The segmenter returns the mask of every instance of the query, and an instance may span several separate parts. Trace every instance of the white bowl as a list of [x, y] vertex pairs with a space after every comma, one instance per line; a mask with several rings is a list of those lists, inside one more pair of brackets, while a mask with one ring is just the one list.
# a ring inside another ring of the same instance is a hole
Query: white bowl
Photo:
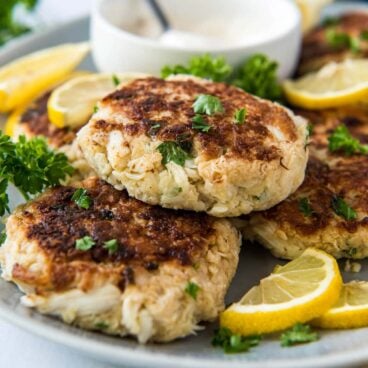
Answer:
[[[92, 14], [91, 31], [92, 47], [94, 60], [98, 69], [104, 72], [113, 72], [136, 71], [159, 75], [161, 69], [164, 65], [171, 64], [186, 63], [192, 56], [206, 53], [225, 56], [229, 63], [236, 66], [242, 63], [246, 58], [255, 53], [264, 53], [279, 63], [279, 78], [284, 78], [291, 75], [297, 63], [301, 41], [301, 23], [299, 11], [293, 1], [288, 0], [161, 0], [160, 3], [176, 27], [182, 28], [189, 24], [199, 24], [212, 17], [224, 22], [229, 21], [230, 27], [234, 18], [244, 17], [244, 28], [246, 33], [246, 25], [261, 26], [262, 30], [258, 32], [248, 32], [245, 37], [236, 43], [228, 46], [209, 45], [200, 49], [198, 47], [170, 46], [162, 44], [157, 38], [161, 34], [160, 26], [151, 12], [145, 0], [95, 0]], [[136, 29], [140, 29], [141, 33], [147, 33], [145, 37], [131, 31]], [[148, 30], [147, 18], [151, 22]]]

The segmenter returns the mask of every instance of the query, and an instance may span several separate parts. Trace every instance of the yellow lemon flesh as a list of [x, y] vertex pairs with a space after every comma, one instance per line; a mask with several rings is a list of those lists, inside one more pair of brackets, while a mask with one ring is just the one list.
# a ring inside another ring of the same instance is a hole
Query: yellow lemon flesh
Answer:
[[107, 95], [115, 90], [119, 85], [123, 85], [130, 82], [135, 79], [148, 76], [146, 74], [136, 73], [120, 73], [116, 74], [93, 74], [73, 79], [60, 86], [53, 91], [48, 102], [48, 113], [51, 123], [58, 127], [67, 127], [75, 128], [84, 125], [93, 113], [96, 106], [97, 102]]
[[323, 328], [334, 329], [341, 329], [365, 327], [368, 326], [368, 282], [360, 281], [353, 281], [349, 283], [344, 284], [338, 302], [322, 316], [312, 321], [313, 325]]
[[347, 60], [339, 63], [331, 62], [316, 72], [310, 73], [296, 80], [287, 80], [283, 83], [283, 87], [287, 100], [293, 105], [308, 109], [322, 109], [336, 107], [344, 105], [356, 103], [368, 99], [368, 60], [362, 59]]
[[89, 51], [89, 46], [86, 42], [76, 44], [67, 44], [44, 50], [28, 55], [0, 68], [0, 112], [8, 112], [28, 102], [43, 91], [49, 86], [55, 84], [63, 79], [74, 70], [77, 65], [79, 64]]
[[336, 260], [325, 252], [310, 247], [299, 257], [283, 266], [279, 267], [269, 276], [261, 280], [260, 284], [254, 287], [238, 302], [233, 304], [220, 315], [220, 325], [226, 327], [238, 334], [247, 335], [270, 333], [288, 328], [299, 322], [305, 322], [322, 315], [337, 302], [342, 285], [342, 281]]

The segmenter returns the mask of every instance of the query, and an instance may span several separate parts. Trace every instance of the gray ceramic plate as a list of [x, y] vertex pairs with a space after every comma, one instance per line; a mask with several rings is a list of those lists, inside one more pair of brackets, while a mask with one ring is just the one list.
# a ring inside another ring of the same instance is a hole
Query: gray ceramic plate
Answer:
[[[197, 335], [169, 344], [140, 346], [134, 340], [109, 337], [68, 326], [55, 319], [41, 315], [20, 305], [19, 298], [21, 294], [14, 285], [0, 279], [0, 316], [5, 319], [31, 332], [107, 362], [119, 363], [128, 366], [159, 368], [169, 367], [212, 368], [222, 367], [231, 368], [240, 367], [244, 368], [257, 367], [311, 367], [350, 366], [368, 361], [368, 328], [355, 330], [322, 332], [320, 341], [292, 348], [281, 348], [277, 336], [266, 338], [259, 346], [246, 354], [226, 355], [211, 346], [210, 342], [216, 325], [212, 324], [206, 325], [204, 330]], [[7, 46], [0, 54], [0, 65], [33, 51], [66, 42], [76, 42], [88, 39], [88, 19], [81, 19], [52, 30], [24, 38]], [[244, 292], [270, 272], [278, 261], [260, 247], [245, 244], [242, 250], [239, 268], [228, 295], [227, 302], [238, 300]], [[368, 262], [363, 262], [362, 273], [346, 275], [345, 280], [357, 277], [368, 280]], [[20, 199], [15, 191], [11, 191], [10, 195], [13, 207]], [[92, 60], [87, 60], [81, 68], [93, 69]], [[341, 5], [329, 10], [333, 13], [341, 11]], [[349, 2], [348, 7], [353, 7]]]

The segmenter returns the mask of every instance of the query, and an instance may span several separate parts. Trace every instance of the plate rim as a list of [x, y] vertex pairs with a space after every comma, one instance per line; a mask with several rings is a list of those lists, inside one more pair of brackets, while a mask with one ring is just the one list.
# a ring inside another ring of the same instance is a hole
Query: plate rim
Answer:
[[[119, 364], [128, 364], [135, 367], [151, 367], [170, 368], [174, 366], [178, 368], [221, 368], [225, 366], [229, 368], [291, 368], [318, 367], [322, 368], [329, 367], [344, 367], [348, 364], [359, 364], [368, 362], [368, 350], [363, 347], [359, 348], [352, 348], [347, 351], [335, 352], [314, 357], [309, 357], [285, 359], [259, 360], [260, 361], [222, 359], [171, 355], [165, 353], [131, 349], [125, 346], [117, 347], [74, 334], [69, 331], [64, 331], [34, 318], [25, 316], [0, 304], [0, 318], [28, 332], [61, 345], [65, 346], [90, 357], [91, 355], [101, 361]], [[1, 61], [24, 46], [47, 38], [63, 29], [78, 26], [91, 18], [87, 15], [78, 17], [66, 22], [27, 34], [4, 46], [0, 52], [0, 67]], [[354, 1], [348, 5], [363, 7], [368, 10], [368, 3]], [[347, 2], [336, 3], [339, 7], [343, 4], [349, 4]], [[141, 347], [137, 344], [137, 348]]]

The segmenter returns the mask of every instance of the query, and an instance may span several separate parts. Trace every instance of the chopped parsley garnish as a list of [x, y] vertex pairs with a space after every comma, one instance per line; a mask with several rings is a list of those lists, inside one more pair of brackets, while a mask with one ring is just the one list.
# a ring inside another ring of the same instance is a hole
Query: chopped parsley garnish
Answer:
[[307, 134], [308, 134], [307, 138], [311, 137], [312, 133], [313, 135], [314, 126], [310, 123], [308, 123], [307, 128]]
[[119, 78], [114, 74], [112, 76], [112, 80], [115, 86], [118, 86], [121, 82]]
[[339, 151], [343, 151], [346, 155], [361, 154], [368, 154], [368, 145], [361, 144], [359, 140], [354, 138], [350, 133], [348, 129], [345, 125], [340, 125], [331, 134], [328, 139], [329, 143], [328, 147], [331, 152]]
[[212, 115], [214, 114], [223, 112], [224, 110], [223, 106], [219, 98], [215, 96], [205, 94], [201, 94], [199, 95], [198, 95], [194, 103], [193, 104], [193, 108], [195, 113], [200, 114]]
[[116, 239], [112, 239], [108, 241], [105, 241], [103, 247], [103, 248], [108, 250], [108, 251], [110, 255], [114, 253], [118, 250], [118, 243]]
[[87, 191], [87, 190], [82, 188], [78, 188], [74, 193], [71, 199], [81, 208], [85, 209], [89, 209], [89, 208], [92, 203], [92, 199], [88, 196]]
[[359, 39], [355, 38], [356, 37], [351, 36], [347, 33], [339, 31], [333, 28], [330, 28], [326, 30], [325, 35], [326, 41], [331, 47], [336, 49], [345, 48], [349, 48], [351, 51], [356, 52], [360, 51], [360, 48]]
[[226, 61], [223, 57], [213, 57], [207, 53], [203, 55], [194, 57], [189, 60], [188, 66], [176, 65], [172, 67], [167, 65], [162, 68], [161, 73], [162, 78], [166, 78], [171, 75], [180, 74], [187, 74], [213, 80], [213, 81], [218, 82], [226, 80], [230, 76], [232, 69], [230, 65]]
[[344, 200], [344, 199], [338, 196], [334, 196], [332, 200], [332, 207], [335, 213], [339, 216], [344, 218], [349, 221], [356, 219], [357, 215], [356, 211], [347, 204]]
[[277, 78], [277, 70], [278, 66], [277, 62], [268, 59], [267, 56], [260, 54], [255, 54], [246, 61], [241, 67], [237, 69], [233, 78], [230, 83], [235, 85], [247, 92], [266, 99], [280, 101], [282, 98], [282, 90]]
[[13, 142], [9, 136], [5, 135], [0, 131], [0, 216], [4, 215], [5, 211], [9, 211], [8, 204], [9, 200], [6, 191], [9, 183], [14, 184], [22, 194], [27, 201], [34, 195], [42, 192], [48, 187], [56, 186], [69, 175], [73, 173], [74, 169], [69, 164], [66, 156], [61, 153], [56, 153], [50, 150], [45, 140], [39, 136], [26, 141], [25, 136], [20, 136], [17, 142]]
[[246, 108], [242, 108], [235, 111], [234, 117], [235, 121], [235, 124], [240, 125], [244, 124], [247, 115], [247, 111]]
[[247, 336], [247, 337], [232, 333], [232, 331], [227, 328], [222, 327], [215, 331], [215, 335], [212, 340], [212, 345], [216, 347], [221, 347], [225, 353], [239, 353], [248, 351], [249, 349], [258, 345], [261, 339], [261, 336]]
[[162, 156], [162, 164], [165, 165], [171, 161], [181, 166], [184, 166], [186, 160], [190, 158], [192, 158], [191, 157], [187, 151], [183, 149], [180, 143], [173, 141], [168, 141], [161, 143], [157, 148], [157, 149], [160, 153]]
[[97, 322], [94, 326], [96, 329], [101, 330], [105, 330], [109, 328], [109, 324], [103, 321], [99, 322]]
[[313, 214], [313, 210], [310, 204], [310, 202], [308, 198], [304, 197], [299, 200], [298, 205], [300, 212], [301, 212], [305, 215], [303, 216], [309, 217]]
[[327, 27], [329, 27], [337, 25], [339, 22], [339, 18], [337, 17], [328, 17], [324, 18], [322, 22], [322, 26]]
[[95, 113], [97, 113], [99, 109], [97, 105], [95, 105], [93, 111]]
[[155, 123], [154, 125], [153, 123], [149, 129], [149, 134], [152, 135], [156, 135], [158, 131], [161, 127], [161, 124], [159, 123]]
[[362, 30], [360, 34], [360, 39], [367, 41], [368, 41], [368, 30]]
[[90, 250], [94, 245], [95, 247], [95, 243], [93, 240], [90, 236], [86, 236], [80, 239], [77, 239], [75, 245], [76, 249], [83, 251], [85, 251]]
[[298, 323], [290, 329], [281, 334], [281, 347], [289, 347], [294, 345], [317, 341], [319, 337], [318, 333], [313, 331], [310, 326], [305, 324]]
[[188, 282], [184, 290], [187, 294], [195, 300], [197, 299], [197, 295], [200, 289], [200, 288], [196, 283], [189, 281], [191, 282]]
[[208, 124], [205, 121], [203, 116], [198, 114], [197, 114], [193, 117], [192, 122], [192, 128], [198, 130], [202, 132], [208, 132], [212, 127]]
[[17, 37], [25, 33], [30, 31], [29, 27], [16, 21], [15, 12], [17, 6], [21, 5], [28, 11], [32, 11], [36, 6], [39, 0], [2, 0], [0, 3], [0, 46], [4, 44], [13, 38]]
[[4, 243], [7, 237], [5, 230], [3, 230], [0, 234], [0, 246]]

